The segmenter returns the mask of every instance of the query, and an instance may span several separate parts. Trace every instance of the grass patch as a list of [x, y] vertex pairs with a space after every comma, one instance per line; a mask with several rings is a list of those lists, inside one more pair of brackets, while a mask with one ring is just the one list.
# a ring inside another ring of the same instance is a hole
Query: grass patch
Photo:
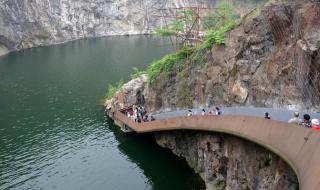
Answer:
[[211, 49], [213, 44], [221, 45], [225, 43], [225, 38], [224, 36], [226, 32], [230, 31], [236, 27], [236, 21], [234, 20], [230, 20], [222, 26], [218, 28], [215, 30], [209, 30], [205, 35], [203, 44], [200, 45], [200, 49]]
[[124, 82], [124, 80], [122, 79], [114, 85], [110, 84], [108, 86], [105, 97], [107, 99], [113, 98], [111, 97], [123, 86]]
[[133, 80], [140, 77], [142, 74], [146, 74], [147, 72], [146, 71], [142, 71], [137, 68], [138, 67], [133, 67], [133, 73], [131, 75], [131, 79]]
[[158, 60], [153, 61], [153, 63], [148, 67], [147, 72], [147, 73], [149, 77], [149, 81], [150, 83], [154, 82], [156, 78], [160, 73], [164, 72], [169, 73], [173, 68], [175, 64], [185, 59], [188, 55], [192, 53], [191, 49], [185, 48], [176, 53], [170, 54], [169, 54]]

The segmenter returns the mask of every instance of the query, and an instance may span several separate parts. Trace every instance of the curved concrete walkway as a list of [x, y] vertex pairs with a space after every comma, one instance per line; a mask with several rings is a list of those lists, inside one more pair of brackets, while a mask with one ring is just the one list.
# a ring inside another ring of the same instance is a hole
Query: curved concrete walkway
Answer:
[[114, 118], [117, 125], [121, 126], [126, 125], [138, 133], [142, 133], [175, 130], [195, 130], [219, 132], [237, 136], [258, 144], [265, 147], [281, 157], [293, 168], [297, 175], [299, 182], [299, 186], [301, 190], [320, 190], [320, 165], [318, 164], [320, 159], [320, 132], [313, 131], [309, 129], [279, 121], [271, 120], [249, 116], [238, 116], [234, 115], [220, 116], [203, 116], [181, 117], [174, 118], [142, 123], [136, 123], [120, 112], [114, 114]]

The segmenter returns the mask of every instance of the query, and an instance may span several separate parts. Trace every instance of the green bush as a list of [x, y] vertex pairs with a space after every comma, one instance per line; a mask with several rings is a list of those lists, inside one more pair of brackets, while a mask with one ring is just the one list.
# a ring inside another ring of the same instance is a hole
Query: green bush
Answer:
[[133, 67], [133, 73], [131, 74], [131, 78], [132, 80], [138, 78], [143, 74], [146, 74], [146, 71], [140, 71], [137, 67]]
[[235, 28], [236, 24], [237, 23], [233, 20], [230, 20], [222, 26], [218, 28], [215, 30], [211, 30], [207, 32], [204, 38], [204, 43], [202, 44], [202, 48], [206, 49], [210, 49], [214, 43], [220, 45], [225, 43], [225, 39], [224, 37], [225, 33]]
[[123, 79], [122, 78], [119, 82], [114, 85], [110, 84], [108, 86], [105, 98], [108, 99], [112, 98], [113, 95], [122, 87], [124, 83]]
[[192, 53], [188, 50], [185, 49], [187, 48], [185, 48], [176, 53], [170, 54], [169, 54], [158, 60], [153, 61], [153, 63], [148, 67], [147, 72], [147, 73], [149, 77], [149, 82], [151, 83], [156, 79], [157, 75], [161, 73], [162, 72], [171, 72], [175, 64], [176, 63], [186, 58], [188, 54], [188, 53]]

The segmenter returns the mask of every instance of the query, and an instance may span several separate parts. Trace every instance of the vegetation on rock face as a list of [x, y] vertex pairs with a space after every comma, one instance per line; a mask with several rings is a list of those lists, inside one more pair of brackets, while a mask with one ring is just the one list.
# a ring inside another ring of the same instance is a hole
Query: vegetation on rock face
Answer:
[[153, 63], [149, 66], [147, 70], [147, 75], [148, 73], [150, 83], [152, 83], [161, 72], [170, 72], [176, 63], [185, 59], [190, 52], [191, 51], [185, 48], [186, 49], [182, 49], [176, 53], [170, 54], [169, 54], [158, 60], [153, 61]]
[[[236, 20], [238, 16], [234, 14], [233, 8], [230, 4], [226, 3], [221, 3], [216, 6], [217, 11], [207, 16], [211, 19], [207, 19], [202, 23], [204, 24], [203, 28], [206, 29], [206, 33], [203, 39], [202, 43], [192, 47], [187, 46], [183, 47], [175, 53], [169, 54], [157, 60], [154, 60], [152, 64], [148, 67], [146, 71], [141, 71], [137, 68], [133, 67], [133, 72], [131, 75], [131, 79], [135, 79], [144, 74], [148, 74], [149, 82], [152, 83], [156, 80], [156, 78], [160, 73], [164, 73], [168, 74], [173, 71], [176, 65], [183, 66], [181, 63], [189, 59], [195, 62], [203, 62], [203, 52], [211, 49], [214, 44], [219, 45], [224, 44], [225, 40], [225, 33], [235, 28], [237, 24]], [[171, 36], [183, 31], [185, 26], [194, 22], [195, 20], [195, 13], [191, 10], [180, 11], [186, 20], [181, 19], [173, 20], [169, 23], [168, 29], [157, 29], [156, 32], [161, 36]], [[110, 85], [108, 86], [106, 98], [111, 98], [116, 91], [123, 85], [123, 81], [121, 81], [114, 86]], [[184, 70], [181, 68], [178, 70]]]
[[225, 2], [219, 2], [215, 7], [215, 11], [207, 15], [206, 19], [204, 21], [204, 28], [207, 30], [213, 30], [219, 28], [220, 28], [228, 23], [228, 22], [237, 20], [238, 18], [239, 20], [239, 15], [235, 14], [234, 12], [234, 8], [232, 4]]
[[[190, 58], [194, 61], [202, 59], [201, 56], [197, 56], [204, 50], [211, 49], [214, 44], [219, 45], [224, 44], [225, 33], [235, 28], [236, 24], [237, 15], [233, 14], [233, 8], [230, 4], [226, 3], [221, 3], [216, 6], [217, 10], [207, 17], [211, 19], [206, 19], [203, 27], [208, 30], [205, 35], [202, 43], [193, 47], [184, 47], [176, 53], [168, 55], [160, 59], [155, 61], [148, 67], [147, 72], [151, 84], [161, 72], [170, 72], [174, 67], [174, 65], [186, 59]], [[183, 11], [182, 14], [187, 18], [186, 21], [179, 19], [171, 21], [168, 29], [159, 29], [155, 32], [162, 36], [174, 35], [178, 33], [183, 31], [185, 25], [192, 23], [195, 19], [195, 15], [193, 11], [189, 10], [187, 11]]]
[[178, 13], [180, 16], [176, 19], [171, 20], [168, 25], [168, 28], [164, 29], [156, 29], [156, 33], [161, 36], [171, 36], [175, 35], [178, 38], [182, 38], [182, 41], [189, 39], [183, 36], [186, 30], [191, 30], [194, 26], [195, 23], [199, 29], [205, 31], [207, 36], [211, 39], [210, 43], [222, 44], [224, 43], [224, 33], [229, 30], [233, 28], [236, 24], [236, 20], [239, 16], [234, 13], [234, 8], [231, 3], [222, 2], [215, 5], [215, 11], [204, 16], [203, 21], [199, 22], [197, 15], [194, 10], [183, 10]]
[[137, 68], [138, 67], [133, 67], [133, 73], [131, 74], [131, 78], [132, 80], [138, 78], [143, 74], [146, 74], [146, 71], [142, 71]]
[[107, 99], [113, 98], [111, 97], [123, 86], [124, 82], [124, 81], [122, 78], [119, 82], [114, 85], [110, 84], [108, 86], [107, 91], [105, 97]]
[[50, 37], [50, 33], [45, 28], [41, 27], [38, 32], [37, 37], [44, 40], [48, 39]]
[[224, 37], [225, 33], [235, 28], [236, 24], [236, 20], [238, 19], [238, 15], [235, 14], [233, 6], [231, 4], [224, 2], [220, 3], [216, 6], [216, 11], [209, 15], [210, 17], [208, 18], [217, 18], [215, 19], [207, 19], [205, 22], [208, 27], [208, 30], [205, 35], [203, 44], [199, 46], [202, 48], [207, 49], [211, 48], [213, 44], [217, 44], [219, 45], [224, 44]]
[[221, 45], [224, 44], [225, 36], [224, 38], [225, 33], [235, 28], [236, 24], [235, 20], [230, 20], [220, 27], [215, 30], [211, 30], [207, 32], [204, 38], [204, 43], [200, 46], [206, 49], [210, 49], [211, 48], [213, 44]]
[[158, 35], [163, 36], [171, 36], [175, 35], [179, 37], [182, 37], [178, 34], [182, 34], [188, 27], [192, 27], [193, 24], [196, 23], [196, 13], [192, 10], [183, 10], [176, 13], [179, 15], [177, 19], [172, 19], [174, 20], [169, 21], [168, 26], [166, 29], [161, 29], [159, 28], [155, 30]]

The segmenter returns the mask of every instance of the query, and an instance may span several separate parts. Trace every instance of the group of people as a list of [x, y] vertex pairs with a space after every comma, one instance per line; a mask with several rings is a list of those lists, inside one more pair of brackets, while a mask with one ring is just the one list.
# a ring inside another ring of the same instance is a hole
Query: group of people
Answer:
[[[208, 115], [221, 115], [222, 113], [220, 108], [218, 107], [216, 107], [207, 113], [205, 109], [202, 109], [201, 115], [203, 116]], [[188, 110], [187, 116], [191, 116], [195, 115], [193, 111], [192, 110]]]
[[136, 105], [132, 106], [132, 111], [127, 111], [127, 116], [132, 119], [136, 122], [140, 123], [143, 122], [153, 121], [156, 119], [151, 115], [149, 119], [149, 116], [146, 111], [144, 107], [140, 106], [134, 106]]
[[289, 123], [296, 124], [300, 125], [307, 128], [312, 128], [313, 130], [320, 131], [320, 126], [319, 119], [316, 118], [312, 119], [311, 120], [311, 116], [309, 114], [305, 114], [303, 115], [303, 119], [300, 119], [299, 115], [300, 116], [299, 112], [294, 112], [293, 118], [288, 121]]
[[[312, 128], [313, 130], [320, 131], [320, 124], [319, 119], [316, 118], [312, 119], [311, 120], [311, 116], [309, 114], [305, 114], [303, 115], [303, 119], [300, 118], [300, 116], [299, 112], [294, 112], [293, 117], [288, 122], [288, 123], [295, 124], [308, 128]], [[267, 112], [266, 111], [264, 119], [271, 119], [270, 116], [271, 115]]]
[[[311, 117], [308, 113], [303, 115], [303, 119], [300, 118], [300, 116], [299, 112], [294, 112], [293, 117], [288, 122], [288, 123], [295, 124], [308, 128], [312, 128], [313, 130], [320, 131], [320, 122], [318, 118], [311, 119]], [[140, 106], [133, 106], [132, 109], [127, 111], [127, 116], [132, 119], [136, 122], [140, 123], [143, 122], [153, 121], [156, 119], [151, 115], [149, 116], [146, 111], [144, 107]], [[201, 115], [203, 116], [208, 115], [222, 115], [221, 109], [218, 107], [216, 107], [213, 109], [208, 112], [207, 113], [205, 109], [202, 109]], [[196, 115], [192, 110], [188, 110], [187, 116], [191, 116]], [[270, 114], [266, 111], [264, 118], [267, 119], [271, 119]]]

